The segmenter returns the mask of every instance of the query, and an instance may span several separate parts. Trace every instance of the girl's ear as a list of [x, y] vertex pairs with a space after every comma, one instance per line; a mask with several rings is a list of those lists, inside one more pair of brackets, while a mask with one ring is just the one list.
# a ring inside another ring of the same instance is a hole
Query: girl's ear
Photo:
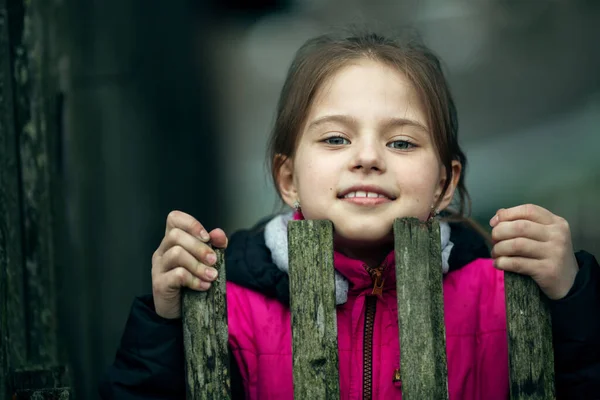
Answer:
[[[462, 164], [457, 160], [453, 160], [451, 164], [452, 171], [450, 184], [447, 189], [443, 197], [439, 202], [438, 210], [442, 210], [449, 206], [452, 200], [455, 190], [458, 185], [460, 178], [462, 170]], [[435, 197], [435, 203], [437, 203], [446, 182], [446, 174], [445, 167], [442, 166], [441, 173], [441, 177]]]
[[284, 155], [278, 154], [276, 156], [281, 164], [276, 177], [278, 190], [283, 200], [288, 206], [293, 207], [294, 203], [299, 200], [299, 198], [295, 182], [293, 170], [293, 160], [289, 158], [284, 159]]

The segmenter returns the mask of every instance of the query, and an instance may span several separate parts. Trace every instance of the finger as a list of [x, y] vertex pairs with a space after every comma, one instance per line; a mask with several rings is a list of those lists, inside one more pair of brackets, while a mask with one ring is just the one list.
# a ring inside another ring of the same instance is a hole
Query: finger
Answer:
[[222, 229], [218, 228], [216, 228], [210, 232], [210, 241], [213, 246], [219, 248], [226, 248], [228, 243], [228, 239], [225, 233]]
[[492, 249], [492, 257], [497, 258], [505, 256], [510, 257], [521, 257], [538, 259], [542, 259], [547, 252], [544, 243], [526, 238], [519, 237], [519, 238], [504, 240], [495, 244]]
[[174, 246], [165, 253], [163, 257], [163, 262], [161, 267], [157, 273], [165, 272], [179, 267], [183, 267], [197, 277], [203, 280], [212, 281], [216, 279], [218, 275], [218, 271], [215, 269], [200, 262], [188, 252], [180, 246]]
[[541, 261], [535, 259], [522, 257], [506, 257], [502, 256], [504, 257], [499, 257], [494, 260], [494, 267], [500, 270], [526, 275], [533, 276], [537, 274], [541, 267]]
[[204, 291], [210, 289], [211, 284], [193, 276], [188, 270], [182, 267], [178, 267], [164, 274], [163, 280], [164, 284], [167, 288], [176, 290], [182, 287], [188, 287], [192, 289], [197, 290]]
[[209, 245], [201, 241], [197, 238], [178, 228], [173, 228], [166, 234], [157, 251], [159, 255], [163, 255], [165, 253], [171, 248], [175, 246], [181, 246], [199, 261], [212, 266], [216, 261], [216, 255]]
[[175, 210], [170, 212], [167, 218], [165, 234], [166, 236], [170, 230], [174, 228], [178, 228], [189, 233], [193, 236], [196, 237], [205, 242], [207, 242], [210, 238], [207, 231], [199, 221], [192, 216], [183, 212]]
[[493, 228], [500, 222], [517, 220], [522, 219], [528, 220], [542, 224], [547, 225], [552, 223], [554, 219], [554, 214], [547, 210], [539, 206], [531, 204], [527, 204], [507, 209], [499, 209], [494, 217], [490, 220], [490, 224]]
[[498, 223], [492, 230], [492, 239], [495, 243], [500, 241], [514, 238], [523, 237], [542, 242], [548, 241], [550, 238], [550, 234], [547, 225], [543, 225], [538, 223], [527, 220], [518, 220], [514, 221], [507, 221]]

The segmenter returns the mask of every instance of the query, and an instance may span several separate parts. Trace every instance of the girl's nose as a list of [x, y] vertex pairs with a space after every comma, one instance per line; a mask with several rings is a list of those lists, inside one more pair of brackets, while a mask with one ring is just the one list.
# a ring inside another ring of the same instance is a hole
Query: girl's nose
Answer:
[[361, 170], [364, 172], [383, 172], [385, 169], [385, 162], [380, 150], [375, 143], [365, 143], [356, 147], [356, 151], [352, 167], [353, 170]]

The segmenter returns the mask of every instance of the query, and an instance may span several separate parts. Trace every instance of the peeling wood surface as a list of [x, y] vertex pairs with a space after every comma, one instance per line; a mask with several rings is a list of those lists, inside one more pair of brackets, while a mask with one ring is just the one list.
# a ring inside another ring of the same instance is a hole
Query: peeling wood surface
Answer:
[[[19, 0], [0, 0], [0, 302], [0, 399], [10, 398], [17, 392], [17, 398], [49, 398], [58, 386], [64, 387], [59, 397], [68, 391], [66, 374], [60, 381], [52, 379], [58, 357], [55, 284], [54, 279], [55, 241], [63, 239], [55, 236], [55, 183], [58, 178], [56, 157], [58, 120], [56, 114], [56, 80], [52, 73], [49, 41], [50, 3], [35, 3]], [[33, 384], [31, 379], [43, 379], [50, 379], [47, 384]]]
[[510, 376], [510, 395], [513, 400], [529, 399], [534, 400], [555, 399], [554, 370], [554, 359], [550, 311], [537, 284], [530, 277], [508, 272], [504, 272], [505, 286]]
[[224, 250], [215, 249], [218, 258], [215, 268], [219, 271], [219, 276], [208, 291], [202, 292], [187, 289], [183, 291], [182, 308], [187, 394], [187, 399], [194, 400], [222, 400], [231, 398], [230, 371], [228, 345], [227, 307], [226, 296], [226, 281], [224, 255]]
[[7, 0], [0, 0], [0, 399], [8, 399], [7, 378], [10, 367], [23, 365], [27, 356], [27, 331], [23, 314], [24, 310], [23, 271], [23, 252], [22, 245], [20, 183], [19, 178], [20, 170], [18, 152], [18, 138], [16, 128], [15, 113], [12, 53], [13, 47], [9, 41], [9, 20]]
[[446, 343], [442, 281], [441, 242], [438, 221], [434, 220], [429, 223], [421, 223], [417, 218], [404, 218], [395, 220], [394, 226], [398, 315], [401, 355], [400, 359], [403, 399], [408, 400], [433, 399], [448, 399]]
[[74, 398], [70, 388], [66, 387], [62, 388], [47, 389], [37, 390], [20, 390], [16, 392], [12, 398], [12, 400], [71, 400]]
[[288, 227], [290, 286], [294, 393], [295, 399], [339, 399], [339, 370], [337, 336], [337, 325], [333, 255], [333, 229], [330, 221], [306, 220], [308, 221], [290, 221]]

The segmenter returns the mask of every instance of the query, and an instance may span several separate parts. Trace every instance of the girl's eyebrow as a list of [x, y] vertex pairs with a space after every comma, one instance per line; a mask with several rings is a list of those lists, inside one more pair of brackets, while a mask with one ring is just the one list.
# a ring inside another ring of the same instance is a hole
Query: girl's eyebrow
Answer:
[[[322, 125], [332, 122], [350, 126], [358, 126], [358, 121], [354, 116], [337, 114], [335, 115], [325, 115], [314, 120], [308, 125], [307, 130], [312, 130]], [[392, 128], [406, 126], [413, 126], [421, 129], [428, 133], [428, 129], [420, 122], [413, 119], [405, 118], [392, 117], [384, 120], [381, 124], [382, 128], [386, 130]]]
[[314, 120], [308, 125], [308, 130], [311, 130], [328, 123], [336, 122], [345, 125], [354, 126], [358, 125], [358, 121], [353, 117], [349, 115], [325, 115]]

